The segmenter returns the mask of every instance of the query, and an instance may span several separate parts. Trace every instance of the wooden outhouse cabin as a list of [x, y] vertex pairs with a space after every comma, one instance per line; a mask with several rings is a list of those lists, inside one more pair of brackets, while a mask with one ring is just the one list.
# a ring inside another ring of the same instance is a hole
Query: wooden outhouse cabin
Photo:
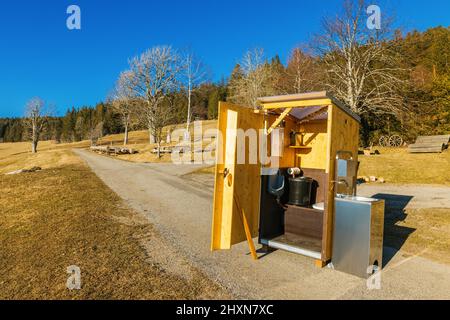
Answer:
[[[311, 257], [321, 266], [330, 261], [332, 254], [334, 203], [336, 189], [340, 187], [335, 183], [336, 171], [336, 161], [340, 153], [357, 161], [360, 118], [347, 107], [326, 92], [314, 92], [309, 93], [259, 98], [259, 108], [251, 108], [220, 102], [219, 107], [217, 161], [216, 167], [211, 250], [230, 249], [233, 245], [256, 237], [263, 246], [281, 249]], [[293, 205], [289, 183], [294, 173], [311, 180], [310, 201], [303, 205]], [[258, 161], [254, 161], [254, 155], [250, 154], [253, 150], [257, 139]], [[354, 188], [355, 181], [348, 181], [344, 187]], [[244, 143], [238, 139], [244, 131]], [[255, 136], [250, 128], [262, 133]], [[242, 152], [246, 161], [237, 161], [243, 158]], [[269, 162], [263, 154], [270, 158]]]

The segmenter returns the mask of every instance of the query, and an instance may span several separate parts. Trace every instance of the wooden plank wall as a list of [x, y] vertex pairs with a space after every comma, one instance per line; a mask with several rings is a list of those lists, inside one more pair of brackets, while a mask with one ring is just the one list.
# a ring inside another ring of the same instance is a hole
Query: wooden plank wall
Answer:
[[[298, 166], [311, 169], [320, 169], [325, 170], [327, 167], [327, 156], [326, 158], [328, 144], [327, 125], [327, 120], [322, 120], [312, 121], [304, 124], [298, 125], [296, 119], [288, 116], [285, 120], [284, 135], [284, 148], [283, 157], [279, 159], [279, 167], [284, 168]], [[290, 148], [290, 134], [292, 130], [299, 132], [302, 128], [305, 133], [304, 142], [311, 146], [311, 149], [296, 149]], [[269, 125], [276, 120], [276, 116], [270, 115], [265, 117]], [[270, 138], [268, 144], [268, 148], [270, 151]]]
[[[246, 240], [241, 213], [238, 209], [234, 200], [234, 196], [239, 201], [239, 205], [245, 212], [251, 233], [253, 237], [258, 235], [259, 220], [260, 180], [260, 163], [250, 164], [247, 159], [246, 164], [236, 164], [237, 157], [235, 136], [226, 136], [227, 128], [233, 129], [235, 120], [233, 115], [237, 116], [236, 122], [238, 128], [245, 130], [250, 129], [258, 129], [263, 127], [263, 116], [260, 114], [256, 114], [253, 110], [227, 103], [220, 102], [219, 107], [219, 115], [218, 128], [221, 133], [221, 140], [218, 141], [217, 156], [218, 160], [221, 159], [220, 153], [224, 153], [225, 158], [232, 156], [234, 157], [232, 163], [223, 164], [224, 161], [218, 161], [216, 165], [215, 176], [215, 185], [213, 211], [212, 233], [211, 250], [230, 249], [232, 245]], [[220, 146], [226, 146], [230, 148], [226, 152], [221, 152]], [[226, 167], [230, 173], [224, 180], [224, 171]], [[249, 150], [248, 138], [244, 151], [247, 154]]]
[[322, 260], [327, 261], [331, 259], [332, 255], [332, 243], [334, 220], [334, 188], [336, 155], [338, 151], [351, 151], [355, 160], [357, 160], [358, 155], [359, 137], [359, 123], [352, 117], [345, 112], [334, 105], [330, 105], [328, 113], [328, 133], [329, 131], [328, 141], [329, 147], [327, 155], [327, 173], [329, 174], [328, 203], [327, 210], [325, 211], [322, 253]]
[[315, 169], [321, 169], [325, 170], [327, 167], [327, 149], [328, 143], [327, 124], [327, 120], [322, 120], [318, 121], [313, 121], [300, 125], [297, 131], [301, 130], [306, 133], [304, 137], [304, 143], [312, 148], [310, 149], [297, 149], [297, 155], [300, 156], [300, 162], [297, 164], [304, 168]]
[[215, 183], [213, 205], [212, 230], [211, 239], [211, 250], [218, 250], [225, 247], [222, 234], [222, 217], [223, 195], [223, 189], [224, 185], [223, 176], [223, 172], [225, 167], [223, 159], [224, 158], [222, 146], [226, 144], [226, 138], [225, 134], [227, 125], [227, 107], [220, 101], [218, 109], [218, 130], [224, 134], [218, 134], [216, 154]]
[[[260, 203], [261, 181], [261, 166], [258, 158], [256, 163], [250, 164], [248, 157], [245, 164], [236, 164], [235, 169], [234, 190], [241, 207], [245, 212], [251, 233], [253, 238], [258, 236], [259, 226]], [[250, 129], [258, 130], [263, 127], [263, 115], [255, 113], [252, 109], [240, 108], [238, 119], [238, 128], [245, 130]], [[232, 222], [232, 234], [231, 245], [247, 240], [242, 226], [241, 213], [234, 207]], [[249, 139], [246, 139], [245, 150], [247, 156], [249, 152]], [[259, 156], [259, 149], [257, 149], [258, 154]]]
[[[280, 158], [278, 158], [279, 163], [279, 167], [284, 168], [288, 167], [292, 167], [295, 162], [295, 157], [296, 153], [294, 149], [290, 149], [289, 146], [290, 142], [290, 138], [289, 134], [291, 130], [296, 129], [296, 124], [291, 117], [285, 118], [284, 137], [284, 145], [283, 156]], [[265, 119], [269, 127], [278, 117], [274, 115], [265, 115]], [[271, 140], [269, 135], [268, 142], [268, 155], [270, 155], [271, 145]], [[270, 165], [265, 166], [269, 167]]]

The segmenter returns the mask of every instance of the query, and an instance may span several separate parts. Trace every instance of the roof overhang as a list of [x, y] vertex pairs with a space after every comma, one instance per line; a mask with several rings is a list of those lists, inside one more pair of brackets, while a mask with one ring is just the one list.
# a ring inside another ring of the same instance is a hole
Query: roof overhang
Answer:
[[292, 108], [296, 108], [317, 107], [326, 106], [334, 104], [355, 119], [356, 121], [361, 122], [361, 118], [356, 114], [349, 109], [345, 104], [340, 101], [336, 99], [325, 91], [321, 91], [319, 92], [313, 92], [278, 96], [274, 96], [264, 97], [258, 98], [257, 103], [261, 106], [263, 110], [278, 109]]

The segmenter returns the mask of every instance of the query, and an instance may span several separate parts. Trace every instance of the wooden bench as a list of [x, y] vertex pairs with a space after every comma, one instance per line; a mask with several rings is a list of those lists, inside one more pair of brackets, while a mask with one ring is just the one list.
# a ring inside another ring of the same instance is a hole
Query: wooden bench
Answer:
[[408, 149], [409, 153], [441, 153], [447, 148], [450, 141], [450, 135], [437, 135], [435, 136], [419, 136], [417, 139], [415, 144], [411, 144]]

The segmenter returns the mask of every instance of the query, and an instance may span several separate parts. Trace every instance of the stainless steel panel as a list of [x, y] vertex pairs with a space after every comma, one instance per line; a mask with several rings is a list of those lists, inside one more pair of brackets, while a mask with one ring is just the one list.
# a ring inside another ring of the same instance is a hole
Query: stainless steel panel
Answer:
[[[335, 176], [336, 186], [336, 194], [341, 195], [352, 195], [356, 194], [356, 181], [358, 166], [358, 161], [354, 160], [351, 152], [345, 151], [338, 151], [336, 159], [336, 172]], [[343, 156], [351, 157], [349, 159], [343, 158]]]
[[333, 250], [332, 261], [335, 269], [361, 277], [366, 277], [369, 257], [370, 245], [370, 204], [366, 202], [358, 202], [348, 201], [340, 199], [336, 199], [335, 208], [335, 224], [333, 242]]
[[377, 265], [377, 270], [381, 270], [382, 264], [384, 220], [384, 201], [380, 200], [355, 196], [356, 194], [356, 181], [358, 166], [358, 162], [354, 160], [351, 152], [345, 151], [338, 151], [336, 156], [335, 195], [335, 205], [332, 262], [335, 269], [361, 277], [366, 278], [372, 274], [368, 271], [377, 271], [372, 266]]

